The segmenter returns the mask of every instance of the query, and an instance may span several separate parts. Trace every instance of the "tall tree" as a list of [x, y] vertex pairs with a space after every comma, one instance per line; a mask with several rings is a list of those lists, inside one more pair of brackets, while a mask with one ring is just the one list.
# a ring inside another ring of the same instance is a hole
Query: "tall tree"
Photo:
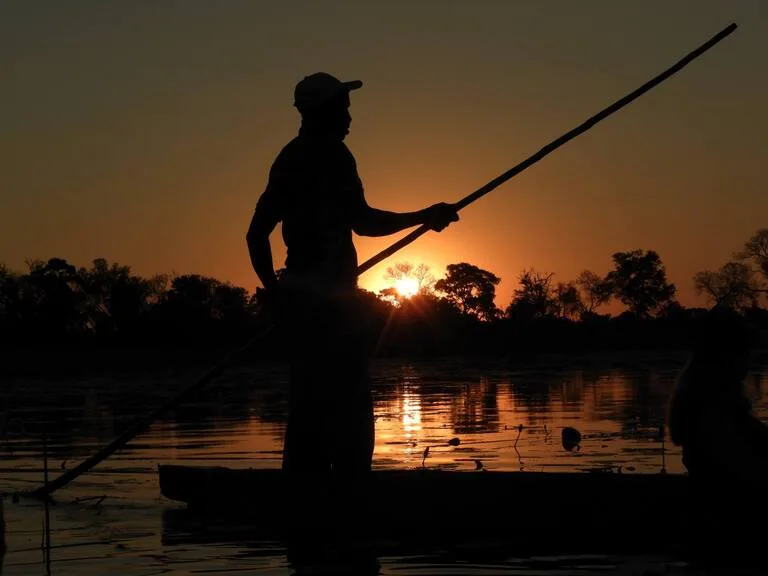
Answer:
[[409, 262], [400, 262], [391, 267], [388, 267], [384, 275], [384, 279], [394, 284], [399, 281], [405, 279], [413, 279], [416, 283], [418, 293], [431, 291], [436, 281], [435, 276], [430, 272], [430, 267], [423, 263], [416, 266]]
[[745, 244], [743, 249], [737, 256], [743, 260], [751, 260], [767, 281], [768, 279], [768, 228], [764, 228], [758, 230]]
[[613, 288], [610, 283], [597, 274], [589, 270], [585, 270], [576, 278], [576, 285], [580, 288], [583, 307], [583, 312], [587, 314], [593, 313], [601, 306], [609, 302], [613, 294]]
[[514, 319], [529, 319], [556, 315], [560, 307], [552, 283], [554, 273], [542, 273], [531, 268], [522, 272], [517, 279], [519, 284], [514, 292], [512, 300], [506, 311], [507, 317]]
[[448, 264], [446, 277], [437, 281], [434, 289], [442, 293], [445, 298], [465, 314], [476, 317], [481, 320], [491, 320], [497, 317], [499, 312], [495, 305], [495, 289], [501, 279], [492, 273], [488, 271], [467, 263]]
[[665, 268], [659, 256], [654, 250], [644, 251], [638, 249], [626, 252], [617, 252], [613, 254], [614, 269], [606, 276], [606, 280], [613, 288], [613, 294], [633, 313], [640, 317], [648, 317], [658, 312], [675, 300], [676, 289], [675, 285], [667, 281]]
[[174, 310], [201, 319], [211, 319], [220, 318], [228, 314], [240, 314], [247, 308], [247, 293], [243, 288], [235, 287], [221, 282], [217, 279], [196, 274], [176, 276], [172, 281], [170, 290], [166, 293], [164, 304]]
[[575, 282], [565, 282], [567, 283], [558, 282], [554, 290], [554, 295], [557, 306], [557, 315], [563, 318], [574, 319], [583, 313], [584, 307], [580, 294]]
[[722, 266], [718, 271], [700, 271], [693, 276], [694, 285], [698, 293], [705, 294], [708, 300], [716, 305], [729, 307], [737, 309], [747, 307], [755, 304], [760, 290], [752, 267], [748, 264], [743, 262], [731, 261]]
[[146, 312], [149, 306], [149, 299], [152, 289], [150, 282], [140, 277], [131, 274], [130, 267], [114, 263], [110, 264], [105, 258], [93, 259], [91, 269], [81, 268], [78, 273], [82, 287], [88, 293], [92, 317], [96, 319], [99, 332], [121, 331], [136, 324], [140, 316]]
[[26, 325], [38, 336], [54, 338], [86, 332], [93, 326], [88, 313], [88, 296], [82, 287], [82, 281], [75, 267], [62, 258], [51, 258], [47, 261], [36, 260], [28, 262], [29, 272], [20, 278], [20, 313]]
[[740, 259], [750, 261], [754, 266], [762, 277], [762, 282], [755, 281], [756, 291], [755, 298], [753, 304], [757, 304], [760, 293], [768, 294], [768, 228], [760, 229], [746, 242], [742, 251], [735, 256]]

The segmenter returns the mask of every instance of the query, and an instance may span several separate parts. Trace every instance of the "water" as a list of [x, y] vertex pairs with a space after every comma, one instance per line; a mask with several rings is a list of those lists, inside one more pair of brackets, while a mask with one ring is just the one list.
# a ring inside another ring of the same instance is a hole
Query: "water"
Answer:
[[[376, 468], [430, 467], [470, 471], [481, 465], [488, 470], [578, 471], [596, 469], [641, 473], [683, 473], [679, 450], [658, 436], [671, 390], [684, 360], [680, 355], [641, 358], [596, 357], [579, 366], [556, 360], [518, 371], [499, 366], [477, 366], [457, 360], [415, 363], [381, 362], [373, 366], [377, 439], [374, 464]], [[0, 573], [6, 576], [29, 574], [84, 575], [111, 574], [152, 575], [219, 574], [238, 573], [284, 575], [295, 573], [280, 542], [237, 539], [201, 542], [193, 528], [168, 523], [169, 512], [180, 505], [160, 497], [156, 468], [159, 463], [279, 468], [287, 400], [285, 367], [279, 365], [233, 369], [203, 393], [168, 416], [115, 455], [56, 494], [57, 504], [50, 508], [50, 556], [43, 545], [43, 506], [31, 500], [5, 501], [8, 550]], [[77, 463], [114, 438], [138, 414], [144, 414], [192, 380], [197, 372], [183, 374], [169, 372], [57, 381], [4, 381], [0, 417], [0, 491], [9, 492], [34, 488], [43, 481], [42, 435], [46, 433], [51, 478]], [[598, 556], [530, 558], [451, 556], [430, 550], [423, 553], [379, 558], [381, 575], [485, 574], [691, 574], [690, 569], [672, 558]], [[768, 404], [761, 393], [768, 379], [765, 368], [755, 368], [746, 385], [760, 416], [768, 415]], [[583, 435], [580, 451], [564, 450], [560, 435], [564, 426], [576, 427]], [[447, 445], [454, 436], [460, 438], [460, 446]]]

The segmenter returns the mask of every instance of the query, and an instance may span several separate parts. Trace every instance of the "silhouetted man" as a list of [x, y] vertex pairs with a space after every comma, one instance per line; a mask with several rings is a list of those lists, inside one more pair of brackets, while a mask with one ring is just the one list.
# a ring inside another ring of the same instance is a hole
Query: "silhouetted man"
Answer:
[[[364, 332], [358, 312], [357, 291], [357, 257], [351, 233], [367, 236], [384, 236], [425, 223], [438, 232], [459, 218], [453, 205], [441, 203], [417, 212], [397, 213], [374, 209], [367, 204], [354, 158], [343, 142], [351, 124], [349, 91], [362, 87], [361, 81], [343, 82], [324, 72], [305, 77], [295, 88], [295, 105], [303, 118], [298, 135], [282, 149], [271, 167], [268, 183], [258, 202], [246, 237], [251, 261], [269, 300], [281, 309], [281, 318], [286, 321], [291, 369], [290, 411], [283, 453], [283, 469], [294, 478], [326, 477], [328, 472], [355, 478], [370, 471], [374, 444], [373, 410], [368, 382]], [[278, 283], [273, 264], [269, 235], [280, 221], [287, 252], [285, 271]]]

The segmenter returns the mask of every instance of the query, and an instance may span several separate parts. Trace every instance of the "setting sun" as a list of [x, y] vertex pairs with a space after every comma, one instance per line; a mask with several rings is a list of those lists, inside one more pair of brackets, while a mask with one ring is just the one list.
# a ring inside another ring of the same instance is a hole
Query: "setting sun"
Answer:
[[406, 298], [410, 298], [419, 292], [419, 281], [415, 278], [405, 277], [396, 280], [395, 284], [395, 288], [399, 295]]

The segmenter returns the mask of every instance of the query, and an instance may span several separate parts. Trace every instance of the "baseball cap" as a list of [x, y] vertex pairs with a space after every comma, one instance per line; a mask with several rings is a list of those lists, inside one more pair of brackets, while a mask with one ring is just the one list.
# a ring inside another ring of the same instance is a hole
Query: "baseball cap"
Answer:
[[363, 84], [360, 80], [347, 81], [343, 82], [330, 74], [323, 72], [318, 72], [305, 77], [296, 85], [294, 93], [294, 106], [301, 111], [312, 109], [343, 93], [353, 90], [361, 88]]

